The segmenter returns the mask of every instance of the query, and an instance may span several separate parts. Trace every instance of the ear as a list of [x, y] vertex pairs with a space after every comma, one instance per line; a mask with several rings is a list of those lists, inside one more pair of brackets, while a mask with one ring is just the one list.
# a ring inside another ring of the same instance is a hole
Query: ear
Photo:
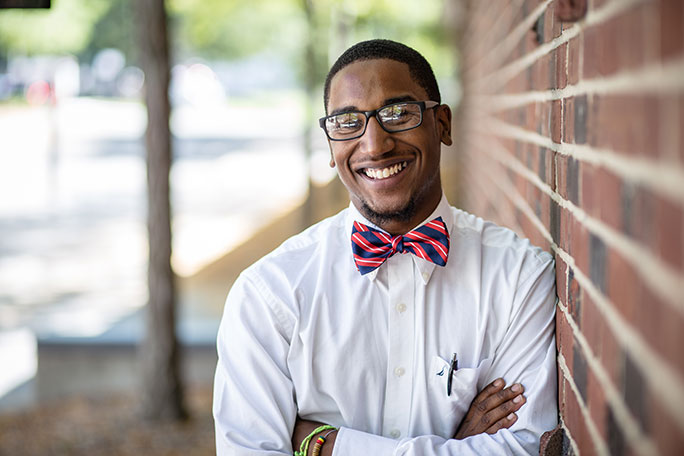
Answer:
[[331, 168], [335, 168], [336, 165], [332, 151], [332, 148], [329, 140], [330, 154], [330, 160], [329, 164]]
[[448, 146], [452, 145], [451, 130], [451, 126], [452, 116], [451, 111], [449, 105], [443, 104], [436, 108], [436, 114], [437, 126], [440, 137], [441, 142]]

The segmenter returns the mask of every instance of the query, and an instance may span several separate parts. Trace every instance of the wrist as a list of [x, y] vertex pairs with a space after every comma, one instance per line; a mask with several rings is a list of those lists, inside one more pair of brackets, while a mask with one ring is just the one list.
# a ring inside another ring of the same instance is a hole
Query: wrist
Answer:
[[309, 428], [310, 432], [304, 437], [299, 446], [299, 450], [294, 452], [294, 456], [326, 456], [332, 454], [332, 446], [334, 445], [335, 435], [338, 428], [328, 425], [321, 425], [313, 429]]
[[315, 455], [312, 451], [312, 456], [332, 456], [335, 442], [339, 429], [333, 429], [328, 431], [321, 433], [324, 439], [325, 440], [320, 449], [320, 452]]

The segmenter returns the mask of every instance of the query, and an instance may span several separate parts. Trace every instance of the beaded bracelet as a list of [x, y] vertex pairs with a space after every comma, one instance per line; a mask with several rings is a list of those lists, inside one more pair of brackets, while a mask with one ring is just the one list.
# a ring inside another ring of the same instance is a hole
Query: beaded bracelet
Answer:
[[312, 456], [319, 456], [321, 450], [323, 445], [326, 441], [329, 435], [334, 432], [338, 430], [336, 429], [332, 429], [327, 432], [324, 436], [320, 436], [318, 437], [316, 442], [314, 445], [312, 452]]
[[323, 425], [318, 427], [305, 438], [301, 443], [299, 452], [295, 451], [294, 456], [308, 456], [308, 450], [310, 443], [311, 439], [317, 434], [326, 430], [337, 430], [334, 426], [327, 425]]

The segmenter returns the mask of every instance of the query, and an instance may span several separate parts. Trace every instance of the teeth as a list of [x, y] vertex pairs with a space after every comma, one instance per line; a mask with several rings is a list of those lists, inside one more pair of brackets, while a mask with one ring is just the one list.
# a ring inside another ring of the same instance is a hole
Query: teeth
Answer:
[[403, 163], [399, 163], [392, 166], [380, 169], [373, 168], [369, 168], [365, 169], [366, 175], [374, 179], [384, 179], [398, 173], [402, 170], [407, 167], [407, 163], [405, 160]]

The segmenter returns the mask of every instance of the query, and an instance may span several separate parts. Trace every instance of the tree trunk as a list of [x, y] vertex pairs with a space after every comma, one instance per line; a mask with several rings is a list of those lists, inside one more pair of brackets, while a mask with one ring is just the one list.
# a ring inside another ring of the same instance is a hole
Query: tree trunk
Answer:
[[314, 220], [314, 212], [313, 189], [311, 171], [311, 163], [313, 154], [312, 133], [312, 126], [314, 122], [313, 109], [313, 100], [315, 89], [316, 68], [315, 55], [315, 39], [316, 29], [315, 14], [313, 0], [303, 0], [302, 4], [304, 9], [307, 20], [307, 37], [304, 50], [305, 74], [304, 79], [306, 95], [305, 106], [305, 126], [303, 134], [303, 142], [305, 157], [305, 161], [307, 168], [307, 181], [308, 189], [307, 198], [304, 203], [303, 212], [302, 229], [311, 225]]
[[170, 75], [169, 66], [169, 51], [164, 0], [133, 0], [136, 9], [141, 61], [145, 75], [145, 99], [148, 116], [146, 136], [148, 192], [148, 219], [149, 253], [148, 277], [149, 299], [146, 316], [146, 333], [140, 352], [142, 371], [142, 412], [146, 418], [154, 420], [177, 420], [186, 416], [179, 370], [179, 356], [178, 345], [175, 335], [175, 279], [171, 264], [171, 221], [169, 175], [172, 158], [169, 122], [170, 108], [168, 93]]

